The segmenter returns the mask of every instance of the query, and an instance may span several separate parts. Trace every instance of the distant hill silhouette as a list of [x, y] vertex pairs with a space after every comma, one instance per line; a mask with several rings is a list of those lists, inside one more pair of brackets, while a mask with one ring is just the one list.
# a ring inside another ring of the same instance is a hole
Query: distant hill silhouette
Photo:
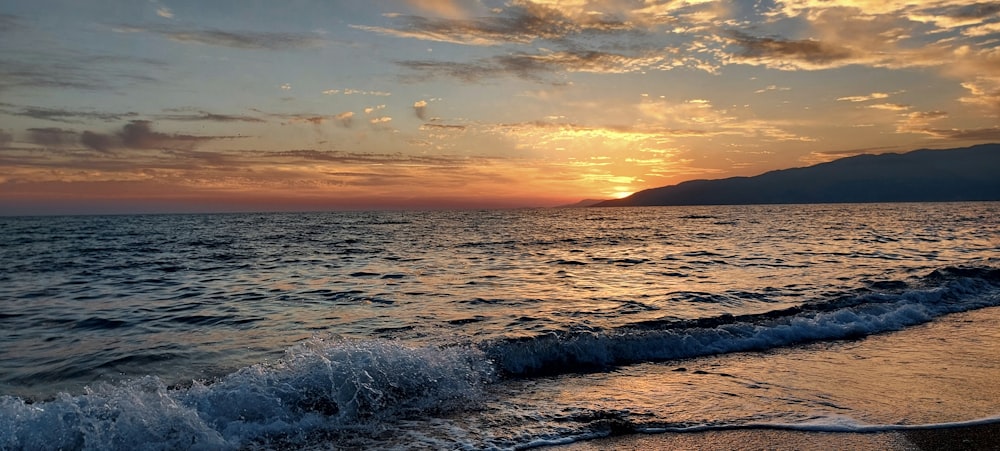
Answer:
[[590, 207], [605, 201], [605, 199], [585, 199], [578, 202], [571, 204], [559, 206], [555, 208], [571, 208]]
[[773, 171], [752, 177], [737, 177], [715, 180], [695, 180], [669, 186], [644, 190], [622, 199], [604, 201], [594, 206], [721, 205], [760, 204], [967, 201], [1000, 200], [1000, 144], [985, 144], [966, 148], [943, 150], [917, 150], [901, 154], [858, 155], [808, 167]]

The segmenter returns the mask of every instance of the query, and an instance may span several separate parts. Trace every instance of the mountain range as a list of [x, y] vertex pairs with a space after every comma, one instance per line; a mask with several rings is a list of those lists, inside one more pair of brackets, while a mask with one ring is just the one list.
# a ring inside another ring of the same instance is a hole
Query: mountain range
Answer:
[[713, 180], [693, 180], [674, 185], [643, 190], [621, 199], [603, 201], [592, 205], [601, 207], [614, 206], [721, 205], [758, 204], [903, 202], [978, 201], [1000, 200], [1000, 142], [963, 148], [940, 150], [922, 149], [900, 154], [857, 155], [807, 167], [777, 170], [751, 177], [736, 177]]

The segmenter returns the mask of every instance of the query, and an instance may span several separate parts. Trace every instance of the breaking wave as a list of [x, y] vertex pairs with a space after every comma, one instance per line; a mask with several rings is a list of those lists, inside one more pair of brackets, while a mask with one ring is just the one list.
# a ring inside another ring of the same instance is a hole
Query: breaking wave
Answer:
[[297, 444], [316, 434], [374, 434], [398, 420], [446, 414], [476, 406], [490, 385], [503, 378], [519, 378], [607, 368], [630, 363], [681, 359], [714, 354], [769, 349], [817, 341], [851, 339], [925, 323], [945, 314], [1000, 305], [1000, 269], [984, 267], [951, 267], [937, 270], [912, 282], [879, 284], [875, 290], [846, 294], [792, 308], [753, 315], [726, 315], [698, 320], [641, 322], [619, 329], [544, 335], [527, 339], [490, 340], [475, 344], [415, 347], [388, 340], [312, 339], [288, 350], [281, 360], [248, 366], [214, 381], [195, 381], [184, 387], [169, 387], [154, 375], [123, 383], [97, 385], [75, 395], [63, 393], [50, 400], [32, 401], [12, 396], [0, 396], [0, 450], [31, 449], [233, 449], [278, 443]]

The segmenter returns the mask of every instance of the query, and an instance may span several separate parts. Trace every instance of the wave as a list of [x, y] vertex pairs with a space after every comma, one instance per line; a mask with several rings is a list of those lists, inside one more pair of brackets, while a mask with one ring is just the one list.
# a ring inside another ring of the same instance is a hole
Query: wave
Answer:
[[355, 341], [314, 339], [290, 349], [281, 361], [252, 365], [211, 383], [194, 382], [189, 387], [168, 387], [157, 377], [149, 376], [117, 385], [101, 384], [79, 395], [60, 394], [56, 399], [34, 403], [12, 396], [0, 396], [0, 449], [164, 450], [183, 449], [236, 449], [257, 441], [301, 433], [375, 430], [381, 423], [405, 416], [428, 415], [474, 405], [493, 371], [479, 351], [471, 348], [413, 348], [385, 340]]
[[[583, 330], [523, 339], [507, 339], [443, 346], [411, 346], [387, 339], [357, 340], [314, 338], [288, 350], [282, 359], [248, 366], [215, 381], [194, 381], [183, 387], [168, 387], [157, 377], [149, 376], [118, 384], [100, 384], [76, 395], [63, 393], [50, 400], [35, 402], [12, 396], [0, 396], [0, 449], [237, 449], [243, 447], [293, 445], [318, 434], [333, 437], [339, 434], [376, 435], [395, 421], [454, 413], [478, 406], [491, 385], [505, 378], [519, 378], [608, 368], [629, 363], [670, 360], [741, 351], [763, 350], [809, 342], [856, 338], [924, 323], [945, 314], [1000, 305], [1000, 269], [985, 267], [945, 267], [910, 282], [871, 285], [880, 287], [786, 309], [751, 315], [729, 315], [686, 321], [648, 321], [613, 330]], [[813, 427], [806, 423], [794, 427]]]
[[862, 292], [767, 313], [735, 316], [729, 314], [695, 320], [649, 321], [614, 330], [554, 333], [539, 337], [497, 340], [481, 346], [502, 374], [509, 377], [523, 377], [605, 369], [618, 365], [642, 362], [672, 360], [743, 351], [758, 351], [816, 341], [850, 339], [896, 330], [930, 321], [942, 315], [991, 306], [1000, 305], [1000, 269], [980, 267], [949, 267], [933, 271], [914, 284], [885, 284], [895, 289]]

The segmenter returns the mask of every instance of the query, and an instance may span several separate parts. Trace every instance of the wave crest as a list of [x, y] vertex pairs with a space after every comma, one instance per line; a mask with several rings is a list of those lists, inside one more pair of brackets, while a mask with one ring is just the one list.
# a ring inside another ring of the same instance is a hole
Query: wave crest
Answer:
[[1000, 268], [950, 267], [936, 270], [920, 280], [916, 287], [880, 292], [866, 292], [766, 313], [736, 316], [729, 315], [686, 321], [652, 321], [614, 330], [578, 333], [552, 334], [534, 338], [497, 340], [483, 345], [484, 349], [504, 375], [516, 377], [605, 369], [617, 365], [640, 362], [670, 360], [733, 352], [763, 350], [815, 341], [860, 338], [868, 335], [896, 330], [930, 321], [941, 315], [991, 306], [1000, 305]]
[[0, 396], [0, 449], [234, 449], [258, 438], [316, 431], [371, 430], [381, 422], [407, 415], [441, 412], [475, 404], [484, 385], [492, 378], [492, 369], [479, 351], [467, 348], [408, 347], [396, 342], [381, 340], [359, 341], [315, 339], [290, 349], [281, 361], [250, 366], [211, 383], [196, 382], [189, 388], [167, 388], [159, 378], [149, 376], [117, 385], [101, 384], [81, 395], [60, 394], [55, 400], [33, 404], [13, 396]]

